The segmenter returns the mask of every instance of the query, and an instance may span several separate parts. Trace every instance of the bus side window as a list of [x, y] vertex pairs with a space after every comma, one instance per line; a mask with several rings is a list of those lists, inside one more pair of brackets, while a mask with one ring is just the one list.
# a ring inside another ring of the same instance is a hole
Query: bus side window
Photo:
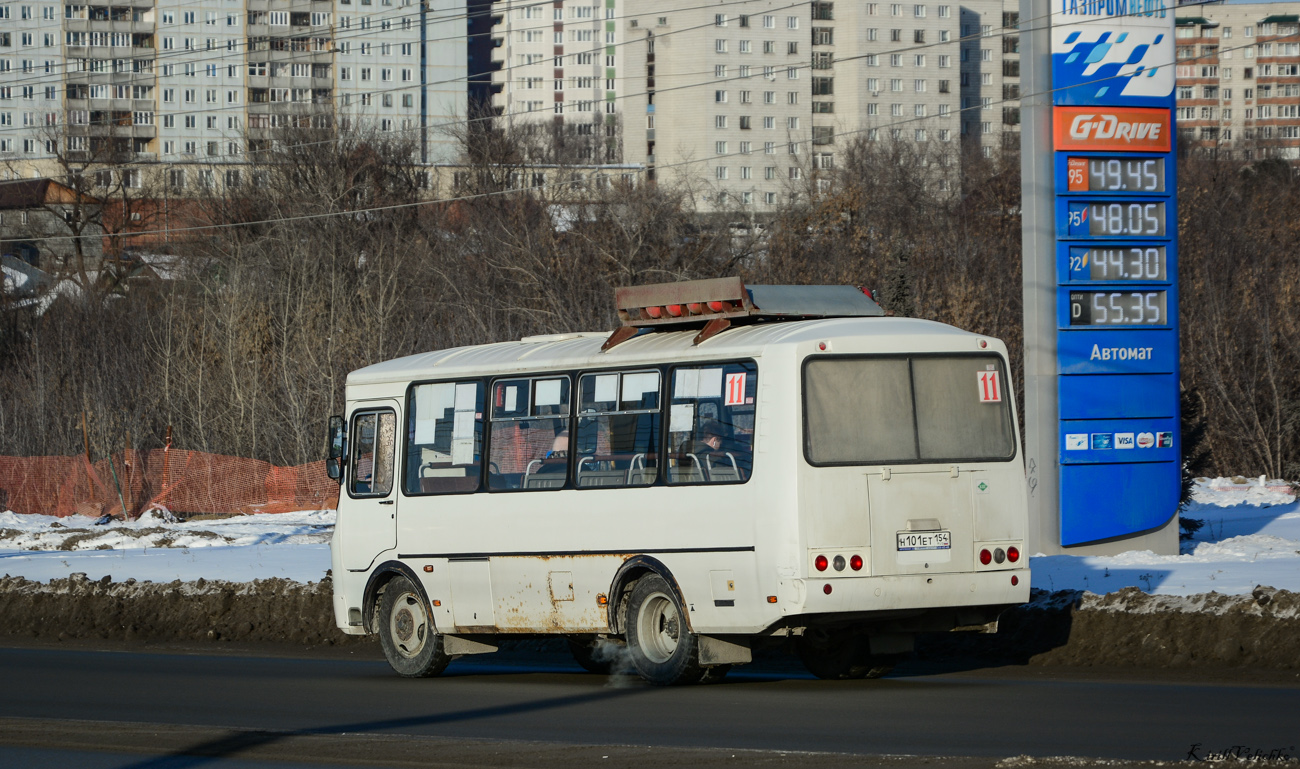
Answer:
[[750, 362], [696, 367], [675, 367], [672, 373], [672, 395], [669, 408], [668, 483], [743, 483], [749, 479], [752, 467], [757, 381], [757, 366]]
[[603, 488], [652, 485], [657, 475], [659, 462], [657, 452], [661, 423], [660, 400], [660, 371], [607, 372], [583, 375], [579, 382], [579, 398], [575, 462], [575, 485], [579, 488]]
[[492, 383], [491, 428], [489, 439], [489, 463], [488, 484], [490, 490], [538, 490], [563, 488], [566, 484], [568, 467], [570, 386], [568, 377], [496, 380]]
[[479, 489], [483, 436], [484, 387], [481, 381], [423, 384], [413, 387], [407, 405], [409, 416], [405, 482], [405, 494], [410, 495], [471, 492]]
[[392, 489], [396, 427], [396, 416], [390, 411], [361, 413], [354, 416], [353, 434], [356, 438], [351, 460], [350, 491], [355, 496], [386, 496]]

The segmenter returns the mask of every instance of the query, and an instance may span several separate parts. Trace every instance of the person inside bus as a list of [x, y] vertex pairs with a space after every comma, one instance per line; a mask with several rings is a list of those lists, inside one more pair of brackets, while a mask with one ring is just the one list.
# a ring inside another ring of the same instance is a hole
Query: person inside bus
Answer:
[[567, 458], [568, 452], [569, 434], [567, 430], [563, 430], [554, 436], [551, 447], [544, 456], [544, 459], [554, 459]]

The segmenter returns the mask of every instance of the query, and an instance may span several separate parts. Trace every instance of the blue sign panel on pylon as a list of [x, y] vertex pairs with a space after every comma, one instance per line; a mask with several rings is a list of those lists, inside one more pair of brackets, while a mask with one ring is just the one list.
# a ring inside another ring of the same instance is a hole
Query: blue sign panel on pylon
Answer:
[[1162, 0], [1062, 0], [1052, 15], [1053, 117], [1057, 254], [1057, 309], [1061, 546], [1077, 545], [1140, 533], [1164, 525], [1176, 511], [1181, 491], [1178, 422], [1178, 316], [1176, 170], [1174, 156], [1174, 19]]

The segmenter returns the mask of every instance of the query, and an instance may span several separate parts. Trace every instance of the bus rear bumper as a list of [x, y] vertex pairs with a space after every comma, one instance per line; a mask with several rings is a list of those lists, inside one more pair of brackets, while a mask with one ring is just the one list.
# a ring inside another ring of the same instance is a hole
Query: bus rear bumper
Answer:
[[1029, 601], [1030, 585], [1030, 569], [1024, 568], [971, 573], [948, 573], [863, 577], [810, 578], [803, 581], [801, 600], [787, 605], [785, 615], [797, 615], [903, 611], [917, 609], [946, 608], [1021, 604]]

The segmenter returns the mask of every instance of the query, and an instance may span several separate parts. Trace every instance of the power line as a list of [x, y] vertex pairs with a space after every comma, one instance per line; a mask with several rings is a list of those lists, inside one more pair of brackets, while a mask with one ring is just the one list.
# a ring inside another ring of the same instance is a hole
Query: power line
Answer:
[[[453, 197], [314, 214], [272, 218], [246, 222], [234, 222], [111, 234], [126, 238], [158, 234], [174, 234], [184, 232], [206, 231], [329, 218], [404, 209], [427, 205], [437, 205], [468, 201], [550, 187], [571, 186], [571, 181], [559, 181], [524, 189], [506, 189]], [[1090, 81], [1024, 94], [1018, 99], [1003, 99], [990, 104], [1002, 104], [1051, 94], [1057, 91], [1097, 84], [1129, 76], [1119, 73]], [[894, 128], [934, 118], [926, 115], [885, 124], [841, 132], [838, 137]], [[689, 159], [657, 166], [652, 170], [658, 171], [743, 155], [739, 153], [723, 153], [696, 159]], [[91, 235], [63, 235], [26, 238], [26, 242], [41, 242], [71, 240], [90, 237], [101, 238], [110, 234]], [[1204, 55], [1151, 66], [1147, 70], [1173, 67], [1208, 57]], [[1254, 43], [1246, 45], [1223, 49], [1209, 56], [1218, 56], [1224, 51], [1233, 51], [1253, 47]], [[982, 110], [983, 105], [959, 108], [958, 114], [970, 110]], [[811, 144], [812, 139], [788, 142], [793, 145]], [[1299, 32], [1274, 38], [1279, 39], [1300, 36]], [[641, 168], [630, 171], [634, 173], [643, 173], [651, 169]]]

